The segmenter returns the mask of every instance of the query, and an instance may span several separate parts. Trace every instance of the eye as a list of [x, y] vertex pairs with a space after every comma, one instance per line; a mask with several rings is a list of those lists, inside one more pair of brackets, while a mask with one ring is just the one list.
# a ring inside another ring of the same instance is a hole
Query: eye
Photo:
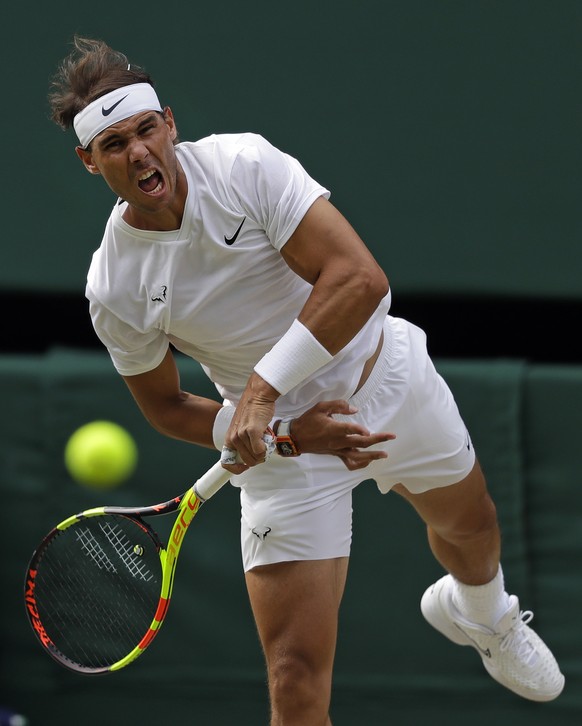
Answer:
[[121, 148], [121, 141], [117, 139], [113, 139], [113, 140], [107, 142], [103, 147], [105, 151], [114, 151], [120, 148]]

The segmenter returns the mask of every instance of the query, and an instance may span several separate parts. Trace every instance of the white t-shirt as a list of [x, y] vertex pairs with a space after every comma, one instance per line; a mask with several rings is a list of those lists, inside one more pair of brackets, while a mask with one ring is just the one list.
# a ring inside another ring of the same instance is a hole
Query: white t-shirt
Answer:
[[[170, 344], [199, 362], [225, 401], [237, 402], [257, 361], [281, 338], [301, 311], [312, 287], [288, 268], [280, 252], [313, 202], [320, 196], [329, 197], [329, 192], [307, 174], [298, 162], [255, 134], [212, 135], [195, 143], [185, 142], [176, 146], [176, 155], [186, 175], [188, 191], [181, 229], [169, 232], [139, 230], [128, 225], [122, 218], [127, 203], [119, 201], [110, 215], [101, 246], [94, 254], [88, 275], [86, 293], [95, 330], [107, 349], [118, 372], [126, 377], [149, 371], [161, 363]], [[356, 386], [364, 362], [373, 353], [389, 306], [389, 295], [358, 335], [329, 364], [277, 401], [277, 412], [283, 415], [304, 412], [317, 401], [349, 397]]]

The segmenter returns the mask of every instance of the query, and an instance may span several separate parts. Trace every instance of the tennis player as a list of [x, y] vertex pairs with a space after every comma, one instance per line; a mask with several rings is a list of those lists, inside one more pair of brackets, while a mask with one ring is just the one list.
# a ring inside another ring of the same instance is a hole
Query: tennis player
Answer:
[[[273, 724], [328, 725], [338, 615], [351, 551], [351, 492], [364, 479], [374, 479], [382, 493], [394, 490], [412, 504], [427, 525], [430, 547], [447, 574], [426, 590], [420, 606], [427, 621], [454, 643], [475, 646], [492, 678], [524, 698], [546, 702], [559, 696], [565, 681], [551, 652], [530, 627], [531, 612], [521, 612], [518, 598], [506, 592], [500, 561], [500, 537], [496, 515], [468, 433], [451, 394], [428, 357], [423, 331], [389, 313], [391, 295], [387, 278], [350, 224], [329, 201], [330, 192], [309, 176], [299, 162], [254, 133], [214, 135], [195, 142], [180, 142], [171, 109], [161, 104], [148, 74], [102, 42], [76, 37], [73, 50], [56, 71], [50, 97], [54, 119], [63, 129], [73, 126], [79, 141], [76, 152], [89, 173], [102, 176], [117, 198], [90, 267], [86, 290], [94, 327], [146, 418], [163, 434], [220, 450], [240, 492], [242, 554], [248, 590], [267, 665]], [[181, 390], [173, 348], [199, 361], [223, 398], [223, 405]], [[270, 426], [277, 436], [277, 454], [265, 462], [264, 432]]]

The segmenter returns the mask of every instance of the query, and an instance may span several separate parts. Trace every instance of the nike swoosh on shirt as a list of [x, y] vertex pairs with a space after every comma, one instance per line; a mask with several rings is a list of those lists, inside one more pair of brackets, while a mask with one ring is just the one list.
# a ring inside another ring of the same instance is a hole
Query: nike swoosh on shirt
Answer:
[[129, 94], [125, 94], [127, 95], [125, 96], [119, 100], [110, 107], [107, 110], [103, 105], [102, 108], [102, 114], [103, 116], [107, 116], [111, 114], [112, 112]]
[[246, 215], [242, 221], [235, 233], [230, 238], [225, 235], [224, 238], [225, 243], [230, 246], [231, 245], [235, 242], [243, 226], [246, 219]]

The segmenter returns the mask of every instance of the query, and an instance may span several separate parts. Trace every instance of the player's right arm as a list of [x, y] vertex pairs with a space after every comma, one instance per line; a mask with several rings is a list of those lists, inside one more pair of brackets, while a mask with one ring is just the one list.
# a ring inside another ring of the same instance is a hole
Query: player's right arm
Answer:
[[209, 448], [215, 448], [212, 433], [214, 420], [222, 405], [216, 401], [197, 396], [181, 389], [179, 372], [172, 352], [169, 348], [162, 362], [151, 371], [131, 376], [122, 376], [144, 416], [155, 429], [166, 436], [196, 444]]
[[[151, 371], [123, 378], [144, 416], [155, 429], [166, 436], [210, 448], [215, 448], [213, 437], [214, 420], [222, 405], [216, 401], [197, 396], [181, 389], [179, 372], [170, 348], [161, 363]], [[366, 467], [373, 460], [386, 457], [384, 452], [368, 448], [375, 444], [392, 439], [392, 434], [373, 434], [354, 422], [337, 421], [332, 418], [334, 413], [348, 415], [354, 412], [344, 400], [318, 403], [294, 422], [293, 432], [302, 452], [333, 455], [341, 458], [347, 468], [352, 470]], [[238, 472], [248, 468], [242, 465], [236, 467]]]

